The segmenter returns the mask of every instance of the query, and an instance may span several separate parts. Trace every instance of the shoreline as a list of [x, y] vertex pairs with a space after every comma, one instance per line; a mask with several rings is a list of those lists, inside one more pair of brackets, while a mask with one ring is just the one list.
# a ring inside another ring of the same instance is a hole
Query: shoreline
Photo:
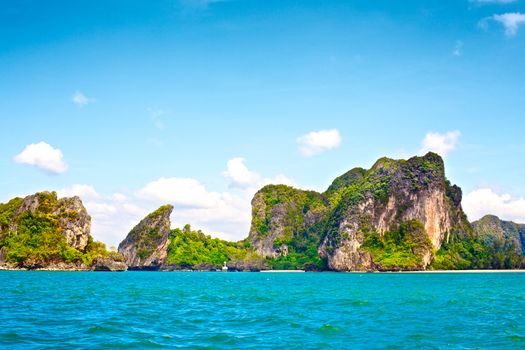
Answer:
[[[504, 269], [500, 270], [490, 269], [485, 270], [477, 269], [471, 270], [429, 270], [407, 271], [316, 271], [294, 270], [272, 270], [250, 271], [228, 271], [231, 273], [243, 272], [256, 273], [320, 273], [334, 273], [357, 274], [472, 274], [495, 273], [525, 273], [525, 269]], [[153, 270], [145, 271], [135, 270], [115, 271], [99, 270], [75, 268], [68, 269], [50, 268], [40, 268], [36, 269], [20, 268], [11, 268], [3, 266], [0, 266], [0, 271], [30, 271], [53, 272], [133, 272], [211, 272], [216, 272], [225, 273], [221, 271], [207, 270]]]

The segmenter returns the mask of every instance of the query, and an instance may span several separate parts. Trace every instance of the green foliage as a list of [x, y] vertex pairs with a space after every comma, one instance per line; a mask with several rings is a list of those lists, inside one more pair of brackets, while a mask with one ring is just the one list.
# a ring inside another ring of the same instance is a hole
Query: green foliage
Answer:
[[7, 203], [0, 203], [0, 239], [2, 237], [1, 232], [7, 230], [7, 227], [13, 222], [16, 211], [23, 201], [23, 198], [16, 198], [12, 199]]
[[271, 218], [272, 209], [279, 205], [284, 206], [285, 215], [284, 219], [285, 241], [291, 240], [294, 235], [304, 230], [305, 228], [304, 218], [306, 213], [310, 212], [315, 213], [324, 213], [327, 209], [327, 204], [323, 195], [313, 191], [302, 191], [286, 185], [267, 185], [256, 194], [262, 196], [264, 204], [264, 216], [259, 215], [258, 208], [254, 208], [252, 223], [252, 231], [257, 232], [260, 237], [266, 236], [271, 230]]
[[449, 242], [445, 242], [436, 254], [430, 268], [437, 270], [478, 269], [502, 269], [521, 268], [525, 266], [525, 258], [521, 255], [517, 253], [514, 247], [502, 247], [486, 245], [479, 237], [472, 235], [463, 235], [453, 234]]
[[57, 205], [58, 201], [56, 192], [40, 192], [36, 194], [38, 198], [39, 205], [38, 207], [38, 211], [44, 213], [49, 214]]
[[[39, 205], [36, 211], [24, 211], [15, 218], [15, 213], [22, 203], [22, 198], [15, 198], [5, 204], [0, 204], [0, 232], [4, 232], [0, 237], [0, 247], [4, 252], [6, 261], [21, 267], [33, 268], [46, 266], [51, 263], [63, 262], [77, 264], [83, 263], [89, 265], [96, 256], [110, 256], [103, 243], [96, 242], [90, 237], [87, 245], [84, 251], [79, 251], [69, 245], [59, 226], [60, 218], [52, 213], [58, 202], [55, 192], [42, 192], [37, 194]], [[67, 214], [74, 219], [79, 213], [73, 211]], [[8, 231], [10, 224], [18, 229], [15, 231]], [[121, 257], [114, 256], [120, 260]], [[112, 255], [119, 255], [117, 252]]]
[[173, 210], [173, 206], [168, 204], [167, 204], [159, 207], [159, 208], [147, 215], [145, 219], [149, 219], [161, 216], [163, 215], [167, 212], [171, 212]]
[[445, 182], [444, 164], [442, 159], [438, 154], [431, 152], [422, 157], [414, 157], [405, 162], [402, 168], [402, 171], [404, 179], [408, 180], [411, 185], [411, 190], [416, 191], [427, 186], [432, 183], [440, 183]]
[[182, 230], [177, 228], [172, 230], [170, 236], [170, 242], [168, 247], [167, 264], [179, 266], [185, 268], [195, 268], [199, 266], [208, 265], [219, 268], [226, 262], [232, 260], [243, 260], [248, 254], [247, 244], [243, 241], [235, 243], [222, 240], [217, 238], [213, 238], [199, 230], [195, 231], [187, 224]]
[[18, 232], [9, 232], [1, 244], [6, 254], [6, 261], [28, 266], [34, 266], [43, 265], [48, 262], [55, 261], [62, 261], [71, 262], [76, 260], [81, 253], [70, 247], [58, 228], [57, 221], [51, 214], [24, 212], [18, 220]]
[[383, 236], [374, 231], [364, 232], [364, 240], [363, 249], [371, 253], [374, 262], [383, 268], [387, 269], [392, 268], [414, 269], [421, 266], [423, 254], [431, 249], [431, 243], [426, 234], [423, 224], [417, 220], [410, 220], [399, 225], [396, 230], [388, 231]]
[[327, 266], [326, 260], [319, 258], [318, 249], [321, 239], [325, 223], [321, 221], [304, 231], [296, 233], [291, 240], [287, 241], [277, 240], [273, 243], [275, 248], [280, 248], [284, 243], [288, 248], [288, 254], [285, 256], [283, 255], [273, 259], [268, 259], [268, 263], [273, 269], [284, 270], [292, 269], [309, 270], [326, 270]]

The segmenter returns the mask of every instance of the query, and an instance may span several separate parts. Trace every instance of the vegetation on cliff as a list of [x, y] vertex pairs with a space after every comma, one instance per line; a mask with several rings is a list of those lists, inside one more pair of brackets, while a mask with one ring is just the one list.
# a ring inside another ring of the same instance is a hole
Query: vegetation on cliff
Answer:
[[171, 231], [170, 236], [170, 242], [168, 246], [166, 265], [184, 269], [195, 269], [199, 270], [220, 269], [225, 262], [230, 268], [244, 269], [245, 264], [249, 268], [259, 269], [264, 268], [264, 261], [251, 250], [247, 241], [231, 242], [212, 237], [199, 230], [192, 230], [189, 224], [182, 229], [176, 228]]
[[192, 230], [189, 224], [182, 229], [177, 228], [171, 229], [170, 216], [174, 207], [170, 205], [163, 205], [148, 215], [130, 231], [126, 238], [119, 244], [119, 250], [123, 255], [130, 269], [137, 270], [214, 270], [222, 268], [223, 264], [227, 263], [229, 268], [236, 270], [258, 270], [266, 268], [264, 260], [251, 249], [248, 241], [230, 242], [209, 236], [198, 230]]
[[119, 245], [118, 250], [125, 258], [126, 263], [132, 268], [136, 269], [158, 267], [164, 264], [166, 260], [166, 252], [169, 241], [170, 227], [171, 226], [170, 217], [173, 209], [173, 205], [163, 205], [156, 210], [149, 214], [133, 228]]
[[421, 157], [414, 157], [407, 160], [379, 159], [369, 170], [355, 168], [335, 179], [325, 193], [305, 191], [282, 185], [267, 185], [256, 194], [252, 203], [253, 216], [249, 239], [256, 251], [267, 258], [270, 266], [281, 269], [390, 270], [485, 268], [510, 268], [523, 266], [523, 255], [516, 248], [516, 232], [513, 240], [504, 242], [473, 230], [461, 208], [461, 189], [446, 180], [443, 160], [434, 152]]
[[525, 267], [525, 225], [504, 221], [490, 215], [470, 224], [461, 207], [462, 190], [446, 180], [443, 160], [436, 153], [401, 161], [382, 157], [369, 169], [355, 168], [335, 179], [324, 193], [300, 190], [286, 185], [268, 185], [258, 191], [252, 201], [252, 223], [248, 238], [239, 242], [230, 242], [209, 236], [187, 225], [181, 229], [171, 229], [170, 216], [174, 206], [164, 205], [148, 215], [131, 230], [119, 247], [119, 253], [108, 251], [103, 243], [95, 242], [90, 234], [90, 217], [78, 197], [58, 199], [56, 192], [42, 192], [23, 198], [15, 198], [0, 206], [0, 265], [11, 267], [36, 268], [54, 267], [105, 270], [122, 269], [123, 261], [133, 269], [200, 270], [217, 270], [225, 263], [231, 270], [294, 269], [350, 271], [384, 271], [442, 269], [504, 269]]
[[396, 229], [380, 234], [376, 230], [366, 233], [364, 240], [363, 249], [371, 253], [373, 258], [378, 270], [400, 269], [409, 270], [421, 269], [424, 265], [424, 254], [432, 248], [431, 243], [425, 231], [424, 225], [419, 220], [412, 220], [401, 223]]
[[[90, 266], [94, 259], [102, 257], [119, 261], [123, 258], [117, 253], [108, 251], [103, 243], [94, 241], [89, 232], [89, 218], [79, 199], [58, 199], [56, 192], [41, 192], [25, 198], [15, 198], [4, 204], [0, 204], [0, 261], [16, 267], [31, 268], [42, 268], [58, 264], [67, 264], [71, 267], [75, 266], [80, 268]], [[86, 227], [72, 227], [71, 223], [79, 219], [84, 214], [88, 223]], [[69, 238], [73, 241], [69, 243], [66, 231], [71, 231], [84, 237]]]

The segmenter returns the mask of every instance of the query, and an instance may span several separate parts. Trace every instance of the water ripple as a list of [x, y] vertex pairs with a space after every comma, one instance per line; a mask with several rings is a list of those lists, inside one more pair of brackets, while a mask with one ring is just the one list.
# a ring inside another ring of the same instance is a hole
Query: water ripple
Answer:
[[175, 273], [131, 272], [110, 274], [15, 271], [0, 271], [0, 299], [2, 303], [0, 310], [0, 348], [13, 349], [131, 349], [184, 348], [201, 349], [334, 349], [357, 348], [390, 349], [451, 348], [455, 349], [498, 348], [525, 348], [525, 327], [522, 322], [525, 312], [525, 274], [455, 274], [451, 275], [363, 274], [310, 273], [306, 274], [210, 273]]

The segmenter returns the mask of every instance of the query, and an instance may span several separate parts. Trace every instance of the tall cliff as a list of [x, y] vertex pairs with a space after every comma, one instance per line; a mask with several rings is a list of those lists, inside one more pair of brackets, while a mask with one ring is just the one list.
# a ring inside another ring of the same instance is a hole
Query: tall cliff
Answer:
[[23, 198], [15, 198], [4, 204], [0, 204], [0, 265], [4, 264], [14, 268], [45, 268], [68, 269], [110, 269], [123, 270], [127, 267], [119, 261], [120, 257], [107, 251], [102, 243], [95, 242], [90, 234], [91, 224], [91, 218], [88, 214], [79, 197], [63, 198], [58, 198], [56, 192], [40, 192]]
[[148, 215], [134, 227], [123, 241], [119, 244], [118, 251], [123, 255], [128, 266], [132, 269], [158, 269], [166, 262], [167, 252], [169, 241], [171, 223], [170, 218], [173, 208], [171, 205], [164, 205]]
[[323, 261], [329, 269], [340, 271], [371, 270], [397, 270], [426, 269], [432, 261], [434, 255], [451, 236], [470, 235], [471, 228], [461, 208], [461, 190], [448, 182], [445, 176], [443, 160], [437, 154], [429, 153], [422, 157], [414, 157], [408, 160], [396, 160], [381, 158], [368, 170], [360, 168], [353, 169], [336, 179], [324, 193], [298, 190], [287, 186], [268, 186], [260, 190], [253, 199], [253, 216], [249, 239], [256, 251], [266, 257], [290, 260], [287, 256], [292, 252], [295, 262], [305, 256], [311, 258], [316, 252], [322, 262], [317, 266], [322, 268]]

